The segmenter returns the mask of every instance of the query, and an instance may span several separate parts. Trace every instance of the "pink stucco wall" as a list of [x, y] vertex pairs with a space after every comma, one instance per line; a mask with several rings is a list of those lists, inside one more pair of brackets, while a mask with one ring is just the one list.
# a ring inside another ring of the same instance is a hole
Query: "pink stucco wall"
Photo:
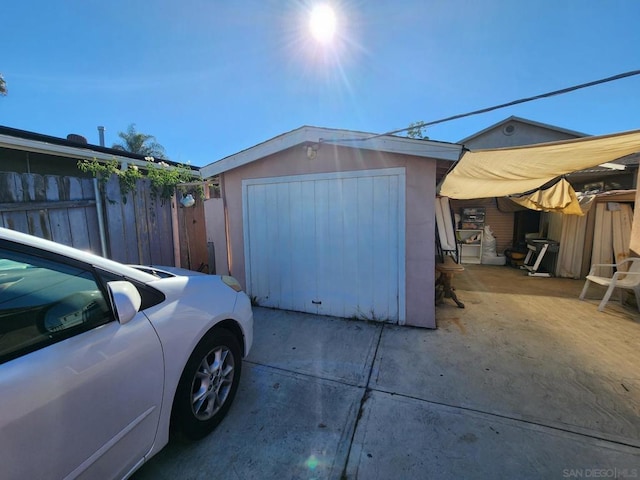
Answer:
[[405, 286], [406, 324], [435, 329], [434, 285], [435, 239], [435, 214], [434, 207], [436, 175], [436, 160], [406, 155], [384, 153], [322, 144], [314, 160], [307, 158], [305, 147], [298, 146], [226, 172], [221, 175], [222, 194], [225, 200], [228, 226], [230, 273], [246, 287], [245, 276], [242, 197], [242, 180], [308, 174], [404, 167], [406, 172], [406, 230], [405, 234], [406, 282]]

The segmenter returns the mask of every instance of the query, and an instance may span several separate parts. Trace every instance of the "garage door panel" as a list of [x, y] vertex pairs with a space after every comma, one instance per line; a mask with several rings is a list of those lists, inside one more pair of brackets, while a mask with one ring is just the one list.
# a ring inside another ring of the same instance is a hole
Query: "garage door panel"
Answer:
[[271, 263], [278, 263], [274, 270], [278, 272], [277, 278], [274, 272], [270, 271], [269, 276], [270, 280], [273, 284], [271, 292], [271, 296], [279, 299], [277, 308], [285, 308], [290, 309], [293, 302], [292, 291], [293, 287], [291, 274], [293, 269], [291, 250], [292, 252], [291, 221], [292, 217], [289, 211], [289, 206], [292, 204], [290, 194], [290, 190], [286, 184], [276, 184], [275, 187], [277, 206], [274, 210], [278, 212], [273, 220], [275, 226], [277, 231], [274, 239], [275, 244], [271, 247]]
[[[389, 280], [397, 278], [397, 231], [391, 229], [390, 225], [394, 220], [397, 210], [397, 177], [377, 177], [373, 179], [375, 195], [373, 201], [374, 222], [372, 232], [375, 256], [373, 268], [373, 278]], [[373, 311], [372, 316], [381, 320], [397, 317], [397, 305], [396, 292], [385, 287], [385, 281], [380, 281], [373, 286]]]
[[278, 196], [278, 187], [276, 184], [273, 188], [265, 188], [265, 193], [264, 198], [265, 204], [264, 209], [265, 213], [266, 233], [266, 239], [263, 247], [267, 256], [265, 264], [266, 272], [263, 273], [263, 281], [265, 282], [266, 304], [271, 307], [280, 308], [280, 303], [281, 299], [280, 292], [280, 282], [285, 273], [282, 270], [282, 256], [279, 254], [282, 249], [281, 241], [279, 233]]
[[398, 273], [398, 265], [404, 261], [403, 241], [404, 215], [398, 211], [403, 209], [404, 172], [394, 168], [393, 175], [374, 170], [369, 173], [292, 177], [244, 181], [245, 213], [245, 245], [247, 256], [247, 291], [265, 306], [338, 316], [398, 320], [402, 317], [399, 307], [400, 289], [405, 287]]
[[326, 240], [325, 259], [325, 276], [318, 286], [318, 294], [322, 301], [319, 311], [324, 314], [345, 317], [350, 316], [346, 306], [357, 303], [357, 294], [354, 290], [354, 273], [357, 268], [357, 259], [353, 257], [357, 247], [357, 225], [357, 215], [353, 215], [353, 221], [348, 218], [353, 209], [345, 208], [345, 205], [353, 204], [349, 194], [353, 190], [353, 199], [357, 199], [356, 182], [351, 185], [346, 181], [339, 182], [330, 182], [328, 190], [330, 227]]
[[343, 312], [343, 271], [341, 259], [343, 250], [342, 239], [341, 240], [343, 227], [340, 214], [337, 210], [342, 207], [341, 196], [341, 182], [324, 180], [315, 182], [316, 230], [316, 246], [317, 278], [316, 303], [319, 314], [342, 316]]
[[[358, 232], [359, 228], [358, 221], [358, 209], [354, 208], [344, 208], [340, 206], [342, 213], [342, 220], [343, 236], [342, 240], [343, 250], [343, 261], [344, 275], [342, 279], [342, 285], [349, 291], [349, 296], [344, 305], [344, 317], [352, 317], [358, 315], [359, 294], [357, 271], [358, 273]], [[358, 178], [350, 178], [342, 181], [342, 197], [344, 205], [358, 205]]]
[[288, 290], [283, 292], [281, 308], [292, 310], [305, 311], [305, 301], [315, 289], [315, 282], [314, 273], [309, 270], [315, 262], [315, 255], [305, 251], [301, 246], [314, 241], [313, 230], [309, 233], [310, 223], [313, 219], [313, 212], [306, 211], [304, 204], [308, 201], [303, 191], [302, 184], [298, 183], [291, 184], [283, 183], [278, 186], [288, 191], [289, 205], [282, 204], [272, 218], [287, 217], [289, 226], [289, 230], [280, 234], [287, 240], [282, 243], [282, 249], [279, 257], [288, 259], [283, 261], [288, 263], [289, 267], [284, 273], [288, 280], [282, 282], [283, 286], [288, 285]]
[[359, 316], [366, 318], [371, 318], [373, 309], [374, 291], [374, 260], [377, 256], [374, 248], [375, 238], [373, 233], [374, 225], [374, 212], [372, 207], [374, 199], [373, 182], [373, 178], [358, 178], [358, 192], [357, 204], [358, 222], [357, 224], [358, 232], [357, 258], [358, 266], [357, 270], [358, 276], [356, 280], [358, 288], [358, 306]]
[[303, 261], [296, 269], [300, 283], [298, 289], [301, 293], [296, 302], [301, 305], [304, 311], [315, 313], [315, 307], [311, 302], [315, 300], [317, 270], [318, 260], [316, 246], [318, 239], [316, 235], [316, 214], [314, 186], [313, 182], [303, 182], [301, 185], [301, 196], [300, 205], [302, 209], [302, 222], [300, 226], [301, 239], [293, 245], [293, 249], [300, 252], [300, 255]]
[[318, 274], [316, 278], [317, 282], [316, 289], [322, 291], [326, 289], [328, 280], [333, 276], [332, 267], [334, 262], [332, 260], [334, 245], [331, 245], [329, 210], [329, 188], [328, 181], [314, 181], [314, 197], [313, 206], [315, 209], [315, 235], [316, 239], [315, 250], [315, 256], [316, 266]]
[[282, 257], [287, 266], [283, 274], [287, 279], [281, 280], [283, 286], [281, 304], [280, 308], [294, 310], [300, 309], [296, 302], [300, 294], [296, 289], [301, 283], [297, 266], [304, 264], [305, 260], [296, 247], [302, 240], [299, 236], [299, 229], [302, 221], [303, 211], [301, 204], [301, 193], [299, 185], [295, 185], [279, 184], [279, 188], [287, 190], [289, 205], [279, 204], [279, 217], [283, 217], [287, 219], [281, 222], [288, 227], [286, 234], [287, 241], [282, 243], [281, 248], [278, 252], [277, 255]]

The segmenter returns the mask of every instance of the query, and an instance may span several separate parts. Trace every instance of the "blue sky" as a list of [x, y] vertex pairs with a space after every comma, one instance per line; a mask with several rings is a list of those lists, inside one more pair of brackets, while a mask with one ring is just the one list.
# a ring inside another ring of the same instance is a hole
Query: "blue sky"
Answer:
[[[326, 46], [318, 43], [309, 34], [308, 15], [315, 1], [271, 0], [59, 0], [4, 0], [2, 7], [2, 43], [0, 67], [10, 94], [0, 98], [0, 125], [61, 137], [73, 132], [86, 136], [90, 143], [98, 144], [98, 124], [106, 127], [106, 146], [118, 141], [117, 133], [134, 122], [140, 132], [155, 135], [171, 160], [202, 166], [304, 125], [381, 133], [405, 127], [416, 121], [430, 121], [630, 71], [640, 69], [640, 2], [636, 0], [402, 0], [332, 0], [338, 22], [335, 40]], [[604, 134], [640, 128], [640, 75], [549, 99], [545, 99], [435, 126], [426, 132], [431, 139], [454, 142], [512, 115], [590, 134]]]

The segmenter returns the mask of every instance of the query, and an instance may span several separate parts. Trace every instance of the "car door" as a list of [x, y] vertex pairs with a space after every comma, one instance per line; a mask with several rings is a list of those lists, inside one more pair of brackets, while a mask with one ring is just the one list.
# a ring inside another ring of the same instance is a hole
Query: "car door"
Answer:
[[54, 256], [5, 242], [0, 245], [0, 402], [0, 460], [2, 478], [120, 478], [140, 462], [153, 445], [159, 417], [163, 385], [163, 357], [159, 339], [145, 315], [140, 312], [130, 321], [122, 325], [115, 319], [105, 286], [91, 266], [66, 257]]

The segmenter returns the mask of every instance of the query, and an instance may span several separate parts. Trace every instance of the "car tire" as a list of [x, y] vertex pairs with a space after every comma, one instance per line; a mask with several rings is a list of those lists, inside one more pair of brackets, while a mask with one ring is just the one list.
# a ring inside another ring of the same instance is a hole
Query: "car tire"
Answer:
[[186, 365], [179, 382], [174, 400], [171, 422], [171, 430], [182, 440], [199, 440], [214, 430], [227, 413], [234, 399], [240, 379], [242, 366], [241, 350], [235, 336], [226, 329], [212, 329], [202, 339], [195, 348]]

